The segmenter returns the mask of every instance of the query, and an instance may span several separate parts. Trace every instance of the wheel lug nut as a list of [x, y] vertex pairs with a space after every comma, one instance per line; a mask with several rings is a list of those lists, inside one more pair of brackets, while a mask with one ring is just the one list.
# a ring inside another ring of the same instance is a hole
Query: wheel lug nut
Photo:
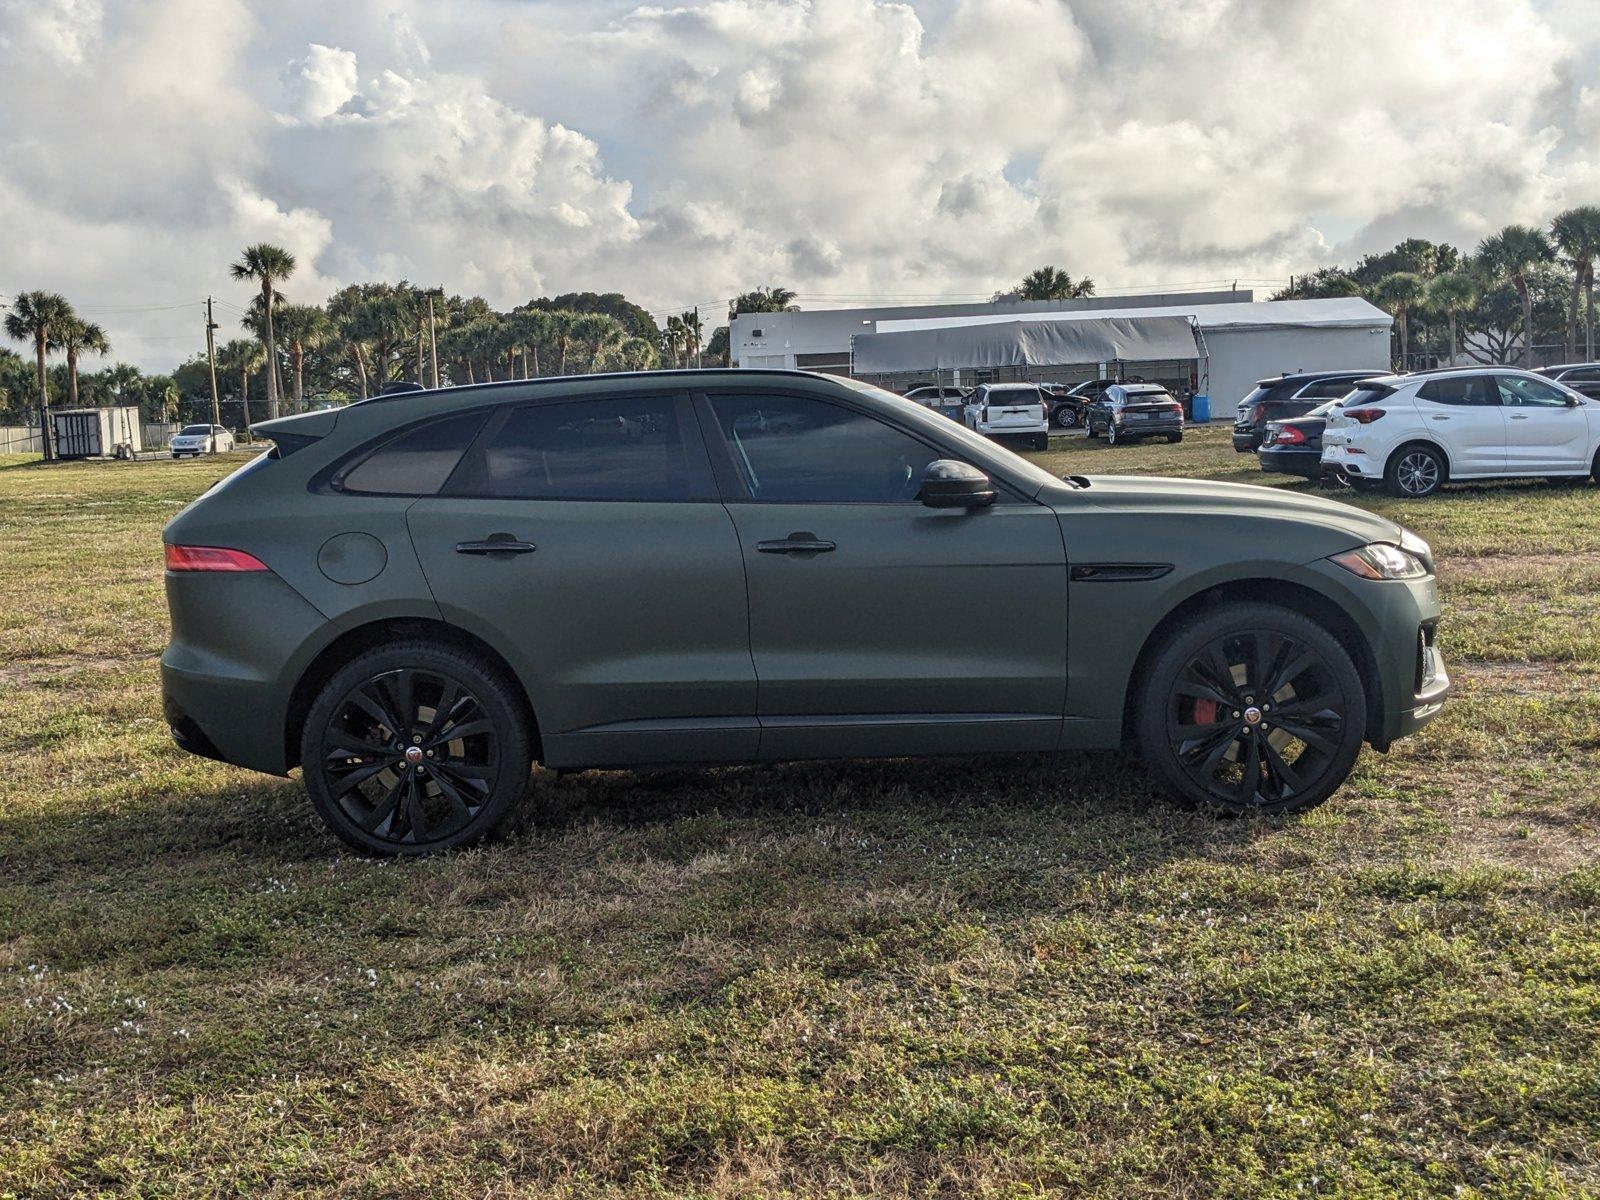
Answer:
[[1242, 713], [1236, 710], [1232, 712], [1232, 717], [1235, 719], [1241, 718]]
[[419, 744], [423, 741], [423, 737], [419, 734], [413, 736], [412, 740], [414, 744]]
[[435, 753], [433, 750], [428, 750], [426, 753], [427, 757], [430, 758], [434, 757]]

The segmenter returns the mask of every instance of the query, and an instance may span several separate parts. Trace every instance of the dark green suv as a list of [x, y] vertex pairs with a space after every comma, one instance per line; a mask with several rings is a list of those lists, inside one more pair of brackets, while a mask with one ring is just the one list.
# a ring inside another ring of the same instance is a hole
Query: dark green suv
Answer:
[[1353, 507], [1265, 488], [1165, 479], [1060, 479], [917, 404], [853, 381], [801, 373], [721, 370], [553, 379], [401, 394], [257, 425], [276, 445], [178, 514], [165, 531], [172, 640], [161, 662], [167, 719], [184, 749], [278, 775], [300, 766], [314, 805], [336, 834], [365, 852], [416, 853], [465, 844], [500, 828], [523, 793], [533, 761], [561, 770], [826, 758], [1139, 748], [1159, 781], [1181, 798], [1226, 810], [1290, 811], [1321, 802], [1344, 781], [1364, 740], [1382, 749], [1435, 715], [1449, 686], [1434, 645], [1438, 606], [1429, 548], [1396, 525]]

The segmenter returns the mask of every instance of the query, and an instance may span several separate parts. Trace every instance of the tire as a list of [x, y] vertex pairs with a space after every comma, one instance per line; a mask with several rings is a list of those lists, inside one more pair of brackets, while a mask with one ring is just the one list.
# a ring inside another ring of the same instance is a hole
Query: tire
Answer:
[[1115, 446], [1125, 439], [1119, 439], [1117, 431], [1117, 427], [1114, 423], [1107, 426], [1106, 435], [1108, 445]]
[[1034, 435], [1030, 440], [1030, 446], [1035, 451], [1041, 451], [1048, 450], [1049, 446], [1049, 436], [1047, 432]]
[[[1301, 613], [1273, 605], [1226, 603], [1189, 619], [1170, 634], [1156, 652], [1137, 699], [1136, 736], [1143, 759], [1162, 787], [1182, 801], [1230, 814], [1299, 812], [1321, 803], [1344, 783], [1361, 749], [1368, 711], [1360, 676], [1347, 651], [1326, 628]], [[1280, 726], [1280, 713], [1293, 717]]]
[[1096, 431], [1091, 418], [1090, 420], [1086, 420], [1085, 427], [1085, 436], [1089, 439], [1097, 439], [1099, 435]]
[[1184, 435], [1180, 432], [1178, 433], [1168, 434], [1166, 439], [1169, 444], [1173, 444], [1182, 443]]
[[1062, 405], [1057, 408], [1052, 416], [1052, 422], [1057, 428], [1068, 429], [1076, 427], [1079, 422], [1079, 414], [1077, 409], [1069, 405]]
[[1597, 450], [1595, 457], [1591, 465], [1590, 477], [1593, 482], [1600, 484], [1600, 450]]
[[1410, 499], [1424, 498], [1435, 493], [1446, 480], [1447, 470], [1443, 456], [1436, 450], [1426, 445], [1409, 445], [1403, 447], [1392, 455], [1385, 469], [1384, 486], [1390, 495]]
[[302, 733], [301, 758], [305, 785], [318, 815], [343, 842], [364, 853], [387, 856], [417, 856], [466, 846], [499, 833], [526, 789], [531, 768], [532, 734], [520, 690], [493, 664], [472, 651], [420, 640], [380, 646], [355, 658], [334, 674], [311, 705]]

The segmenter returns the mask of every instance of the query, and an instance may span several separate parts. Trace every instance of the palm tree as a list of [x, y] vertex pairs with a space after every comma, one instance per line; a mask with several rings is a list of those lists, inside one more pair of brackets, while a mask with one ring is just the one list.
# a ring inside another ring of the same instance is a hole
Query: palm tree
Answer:
[[1405, 372], [1408, 353], [1408, 317], [1411, 310], [1421, 302], [1425, 294], [1426, 284], [1421, 275], [1411, 272], [1395, 272], [1379, 280], [1372, 290], [1374, 302], [1396, 317], [1399, 325], [1400, 339], [1399, 369]]
[[79, 356], [86, 353], [103, 356], [110, 352], [110, 344], [104, 329], [98, 324], [75, 318], [64, 326], [58, 337], [59, 346], [65, 351], [68, 372], [70, 403], [77, 407], [79, 397], [78, 362]]
[[1512, 223], [1479, 244], [1476, 257], [1493, 273], [1510, 282], [1518, 294], [1523, 309], [1523, 367], [1531, 366], [1533, 330], [1532, 298], [1528, 279], [1535, 267], [1552, 259], [1555, 254], [1548, 240], [1539, 229]]
[[643, 371], [655, 369], [659, 364], [659, 357], [656, 347], [647, 339], [640, 337], [629, 337], [617, 349], [614, 356], [624, 369], [631, 371]]
[[680, 365], [680, 348], [686, 344], [686, 333], [681, 316], [668, 316], [662, 334], [662, 351], [671, 358], [672, 364], [675, 368]]
[[537, 377], [541, 374], [540, 351], [554, 339], [550, 312], [529, 307], [521, 307], [512, 312], [508, 319], [514, 330], [524, 355], [523, 378]]
[[1561, 212], [1552, 220], [1551, 239], [1573, 268], [1573, 290], [1567, 325], [1566, 354], [1569, 359], [1577, 357], [1577, 327], [1580, 302], [1586, 296], [1585, 331], [1586, 355], [1591, 359], [1594, 354], [1594, 299], [1593, 292], [1595, 260], [1600, 254], [1600, 206], [1581, 206]]
[[248, 441], [254, 441], [249, 428], [251, 424], [248, 403], [248, 384], [249, 374], [263, 365], [264, 355], [261, 345], [255, 341], [241, 338], [231, 340], [217, 351], [218, 366], [225, 371], [238, 371], [241, 387], [240, 397], [243, 427]]
[[567, 355], [574, 339], [573, 330], [579, 314], [565, 310], [557, 310], [548, 313], [550, 343], [555, 348], [558, 358], [556, 369], [556, 375], [565, 375], [567, 371]]
[[1455, 271], [1436, 276], [1427, 283], [1424, 304], [1428, 310], [1446, 315], [1449, 327], [1449, 364], [1454, 366], [1459, 350], [1457, 323], [1459, 314], [1474, 307], [1479, 296], [1478, 283], [1468, 271]]
[[31, 342], [35, 348], [38, 389], [38, 401], [43, 457], [48, 461], [52, 456], [52, 441], [49, 426], [49, 396], [45, 355], [51, 350], [59, 348], [62, 335], [77, 318], [69, 302], [60, 294], [41, 291], [20, 293], [15, 299], [5, 319], [6, 334], [15, 340]]
[[586, 358], [585, 370], [592, 373], [603, 369], [606, 362], [627, 339], [626, 328], [609, 314], [583, 314], [573, 324], [573, 339], [582, 349]]
[[1017, 288], [1018, 297], [1023, 300], [1040, 301], [1086, 298], [1093, 295], [1095, 291], [1094, 281], [1088, 277], [1075, 281], [1068, 272], [1058, 270], [1053, 266], [1047, 265], [1028, 273]]
[[279, 416], [279, 401], [277, 383], [277, 361], [273, 317], [275, 284], [291, 276], [296, 267], [296, 258], [288, 251], [267, 242], [246, 247], [240, 261], [231, 265], [231, 273], [236, 280], [259, 280], [265, 316], [265, 348], [269, 369], [267, 378], [269, 419]]
[[697, 309], [683, 312], [678, 318], [685, 352], [685, 365], [692, 368], [699, 366], [699, 356], [703, 338], [703, 326]]
[[729, 322], [739, 315], [753, 313], [771, 313], [799, 311], [793, 303], [797, 294], [789, 289], [779, 286], [757, 288], [740, 294], [729, 304]]
[[323, 309], [314, 305], [286, 304], [279, 307], [276, 317], [276, 329], [284, 338], [289, 351], [292, 370], [294, 411], [302, 411], [304, 407], [304, 366], [307, 353], [320, 347], [331, 334], [331, 323]]

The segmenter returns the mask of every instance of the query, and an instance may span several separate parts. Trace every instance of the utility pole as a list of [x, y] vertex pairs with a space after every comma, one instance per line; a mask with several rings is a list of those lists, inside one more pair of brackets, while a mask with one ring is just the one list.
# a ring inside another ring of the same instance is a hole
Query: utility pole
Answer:
[[[206, 341], [213, 409], [213, 424], [220, 427], [220, 400], [216, 372], [214, 335], [218, 325], [214, 322], [212, 298], [208, 295], [206, 309]], [[215, 451], [216, 441], [213, 437], [210, 443]]]
[[694, 360], [693, 366], [696, 370], [702, 365], [700, 355], [700, 344], [701, 326], [698, 305], [695, 305], [693, 311], [694, 323], [690, 331], [693, 344]]
[[431, 387], [436, 390], [440, 387], [439, 379], [435, 317], [433, 300], [435, 295], [431, 289], [427, 294], [428, 312], [428, 335], [431, 370]]

